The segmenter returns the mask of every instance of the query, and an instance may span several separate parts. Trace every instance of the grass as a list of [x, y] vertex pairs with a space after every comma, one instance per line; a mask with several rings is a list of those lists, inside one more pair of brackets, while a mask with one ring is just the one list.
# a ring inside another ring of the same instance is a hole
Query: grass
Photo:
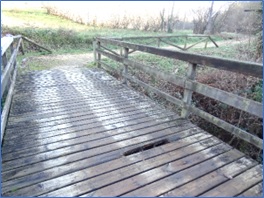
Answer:
[[[117, 37], [149, 36], [158, 35], [175, 35], [192, 34], [192, 30], [186, 30], [176, 31], [172, 34], [149, 32], [137, 30], [125, 29], [113, 29], [101, 27], [96, 27], [79, 24], [70, 20], [58, 16], [48, 15], [45, 9], [39, 9], [37, 10], [27, 10], [23, 11], [19, 10], [2, 10], [3, 20], [3, 33], [10, 33], [14, 35], [20, 34], [30, 38], [38, 43], [51, 49], [57, 54], [72, 53], [78, 53], [84, 51], [82, 50], [91, 51], [92, 49], [92, 41], [95, 36]], [[184, 44], [184, 39], [182, 38], [169, 39], [178, 44]], [[143, 40], [135, 42], [139, 43], [144, 44], [149, 42], [149, 40]], [[198, 38], [190, 38], [189, 41], [191, 43], [196, 42]], [[7, 22], [11, 22], [7, 25], [5, 22], [5, 19], [8, 19]]]

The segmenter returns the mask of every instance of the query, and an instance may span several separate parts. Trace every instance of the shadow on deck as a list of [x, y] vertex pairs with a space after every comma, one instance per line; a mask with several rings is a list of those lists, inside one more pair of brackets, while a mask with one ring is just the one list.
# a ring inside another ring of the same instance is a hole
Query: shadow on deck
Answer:
[[150, 196], [262, 196], [262, 166], [242, 153], [172, 112], [165, 109], [144, 96], [132, 90], [101, 70], [95, 69], [76, 68], [71, 70], [56, 69], [48, 71], [33, 72], [19, 76], [16, 82], [15, 91], [2, 147], [2, 195], [7, 196]]

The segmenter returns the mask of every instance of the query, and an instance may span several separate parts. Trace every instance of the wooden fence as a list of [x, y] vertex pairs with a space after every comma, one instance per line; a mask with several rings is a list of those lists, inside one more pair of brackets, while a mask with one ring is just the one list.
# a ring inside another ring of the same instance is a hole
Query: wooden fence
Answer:
[[[262, 149], [263, 145], [262, 139], [222, 120], [196, 107], [192, 103], [192, 93], [195, 92], [216, 100], [256, 116], [263, 118], [262, 111], [262, 103], [257, 102], [222, 90], [205, 85], [195, 81], [196, 70], [197, 66], [201, 65], [243, 74], [252, 76], [262, 78], [263, 66], [260, 64], [249, 62], [244, 62], [233, 60], [201, 55], [179, 51], [164, 49], [142, 45], [134, 44], [117, 39], [101, 38], [95, 38], [94, 43], [94, 56], [97, 63], [98, 67], [103, 67], [108, 70], [113, 70], [123, 76], [126, 83], [129, 80], [140, 85], [146, 89], [151, 91], [182, 108], [181, 116], [186, 119], [190, 112], [191, 112], [244, 140]], [[189, 63], [188, 69], [186, 78], [162, 72], [149, 66], [145, 65], [133, 60], [130, 60], [128, 56], [130, 51], [138, 51], [184, 61]], [[184, 88], [184, 95], [182, 100], [176, 98], [135, 78], [128, 74], [128, 67], [135, 68], [145, 72], [150, 75], [154, 76], [181, 87]], [[101, 60], [102, 55], [118, 62], [122, 63], [124, 67], [122, 72], [116, 70], [112, 67]], [[107, 45], [111, 45], [123, 48], [123, 53], [121, 55], [105, 46]]]
[[[3, 100], [3, 96], [6, 95], [4, 106], [1, 115], [1, 143], [2, 143], [5, 127], [7, 122], [8, 114], [10, 109], [12, 97], [13, 95], [14, 89], [17, 73], [17, 68], [16, 59], [20, 46], [21, 46], [22, 38], [5, 37], [1, 39], [1, 50], [2, 62], [2, 66], [1, 87], [1, 101]], [[9, 61], [7, 57], [8, 50], [10, 50], [11, 54], [10, 59], [9, 57]], [[16, 42], [16, 47], [15, 45]]]
[[[45, 50], [51, 53], [51, 51], [50, 50], [23, 36], [19, 35], [16, 36], [10, 37], [5, 37], [1, 38], [1, 55], [2, 59], [1, 68], [2, 73], [1, 78], [1, 102], [4, 103], [3, 109], [1, 113], [1, 145], [2, 143], [5, 129], [11, 104], [13, 94], [14, 90], [17, 73], [17, 57], [19, 50], [19, 48], [24, 55], [23, 40], [24, 40]], [[8, 58], [8, 54], [10, 54], [9, 56]]]
[[[167, 45], [175, 47], [181, 50], [185, 51], [201, 43], [205, 43], [204, 48], [206, 49], [209, 41], [213, 43], [215, 47], [219, 47], [215, 41], [208, 35], [175, 35], [167, 36], [169, 35], [163, 36], [165, 35], [162, 35], [158, 36], [151, 36], [133, 37], [116, 37], [106, 38], [120, 41], [129, 41], [134, 40], [132, 41], [145, 40], [150, 40], [147, 44], [147, 45], [155, 43], [157, 47], [161, 47], [161, 44], [164, 43]], [[167, 40], [171, 38], [183, 38], [184, 40], [184, 45], [183, 47], [176, 44], [171, 41]], [[200, 40], [196, 42], [191, 44], [188, 47], [188, 38], [201, 38]], [[134, 52], [134, 50], [133, 50], [129, 52], [129, 54]]]

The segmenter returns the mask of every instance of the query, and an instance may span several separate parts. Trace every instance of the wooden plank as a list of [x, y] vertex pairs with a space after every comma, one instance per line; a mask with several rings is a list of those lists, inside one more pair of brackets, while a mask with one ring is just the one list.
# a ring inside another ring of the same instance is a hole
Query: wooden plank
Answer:
[[234, 178], [214, 188], [207, 192], [202, 194], [201, 196], [235, 196], [239, 194], [263, 180], [262, 165], [258, 165], [248, 170]]
[[224, 121], [214, 116], [213, 116], [206, 112], [192, 106], [189, 106], [189, 110], [197, 115], [202, 118], [225, 130], [230, 133], [233, 134], [241, 139], [245, 140], [245, 141], [250, 143], [261, 149], [263, 148], [263, 141], [262, 139], [243, 130]]
[[[145, 128], [140, 136], [138, 136], [130, 138], [130, 137], [123, 140], [121, 139], [123, 137], [124, 139], [124, 136], [120, 135], [122, 137], [115, 137], [118, 139], [116, 140], [111, 137], [107, 137], [111, 140], [104, 139], [99, 142], [95, 141], [92, 143], [91, 141], [88, 146], [86, 143], [79, 144], [68, 147], [64, 147], [59, 149], [53, 150], [48, 150], [47, 152], [38, 154], [33, 156], [23, 157], [20, 158], [15, 160], [9, 161], [6, 162], [2, 164], [2, 171], [7, 171], [15, 168], [37, 163], [62, 156], [68, 155], [73, 153], [80, 152], [88, 150], [91, 155], [100, 154], [100, 153], [110, 151], [109, 149], [122, 148], [119, 146], [124, 145], [129, 145], [148, 140], [160, 137], [164, 135], [164, 131], [166, 131], [166, 135], [173, 134], [178, 129], [175, 127], [171, 129], [161, 129], [161, 131], [155, 131], [151, 128]], [[122, 140], [122, 144], [116, 144], [116, 141], [120, 141]], [[186, 125], [187, 128], [191, 126]], [[179, 122], [178, 125], [180, 125]]]
[[[33, 175], [29, 175], [25, 178], [21, 178], [11, 181], [3, 183], [3, 192], [5, 193], [13, 187], [18, 189], [24, 187], [28, 185], [28, 187], [21, 189], [16, 191], [15, 194], [27, 195], [28, 194], [37, 196], [57, 189], [85, 179], [92, 178], [111, 171], [114, 171], [120, 168], [129, 166], [138, 162], [142, 161], [142, 159], [146, 160], [163, 155], [185, 147], [206, 139], [210, 137], [210, 135], [202, 133], [198, 133], [198, 134], [178, 140], [177, 144], [173, 143], [169, 143], [158, 147], [154, 147], [153, 149], [144, 151], [137, 154], [124, 157], [117, 159], [91, 167], [64, 175], [56, 177], [57, 170], [52, 172], [56, 176], [46, 181], [42, 180], [43, 182], [39, 183], [41, 177], [38, 177]], [[34, 184], [34, 185], [29, 186], [29, 183]], [[89, 174], [84, 174], [85, 172], [89, 172]], [[47, 176], [48, 171], [45, 171], [45, 172]], [[14, 192], [9, 192], [12, 194]]]
[[[78, 145], [69, 148], [63, 149], [59, 149], [55, 152], [52, 151], [43, 153], [36, 156], [22, 158], [18, 161], [22, 164], [15, 163], [14, 160], [3, 164], [2, 175], [3, 181], [9, 180], [15, 178], [45, 170], [54, 167], [59, 166], [81, 160], [86, 158], [85, 166], [91, 165], [95, 165], [121, 157], [123, 153], [136, 147], [142, 146], [146, 144], [166, 138], [170, 141], [172, 141], [178, 138], [182, 138], [197, 133], [198, 131], [193, 129], [192, 125], [185, 124], [184, 126], [180, 126], [176, 127], [177, 125], [173, 129], [167, 129], [160, 132], [159, 131], [148, 134], [142, 137], [138, 137], [132, 138], [128, 140], [122, 141], [120, 144], [114, 143], [86, 150], [89, 145], [85, 144], [84, 146]], [[89, 162], [88, 158], [95, 157], [93, 156], [98, 156], [97, 159]]]
[[195, 46], [196, 45], [205, 41], [207, 41], [207, 38], [203, 39], [185, 48], [185, 50], [187, 50]]
[[[94, 140], [107, 137], [111, 134], [119, 134], [129, 132], [129, 130], [125, 127], [128, 127], [133, 130], [144, 129], [144, 128], [158, 125], [162, 122], [169, 124], [168, 119], [169, 115], [164, 115], [164, 117], [161, 116], [160, 118], [155, 120], [155, 123], [153, 123], [153, 118], [149, 117], [145, 117], [141, 115], [133, 115], [130, 119], [125, 121], [127, 125], [124, 125], [121, 121], [111, 125], [106, 125], [106, 127], [103, 126], [89, 129], [89, 133], [87, 133], [88, 129], [77, 130], [70, 132], [68, 131], [57, 134], [44, 134], [37, 136], [32, 135], [26, 139], [30, 140], [40, 142], [39, 144], [35, 145], [34, 144], [30, 145], [19, 145], [15, 147], [10, 143], [4, 144], [3, 155], [3, 162], [9, 154], [14, 155], [21, 154], [25, 153], [27, 148], [31, 150], [31, 152], [39, 152], [41, 145], [47, 146], [49, 149], [51, 145], [46, 144], [53, 144], [57, 142], [61, 143], [62, 148], [65, 143], [67, 146], [67, 143], [63, 142], [73, 138], [75, 142], [76, 141], [81, 138], [88, 138], [89, 135], [90, 140]], [[171, 120], [178, 119], [174, 116], [171, 116]], [[17, 142], [17, 139], [14, 139], [14, 142]], [[22, 142], [29, 142], [26, 140]]]
[[[194, 154], [198, 155], [196, 153], [207, 148], [207, 146], [198, 143], [188, 146], [184, 150], [184, 152], [181, 151], [181, 149], [173, 151], [167, 154], [165, 154], [146, 160], [137, 163], [131, 166], [121, 168], [115, 171], [100, 175], [91, 179], [82, 181], [74, 184], [74, 185], [67, 186], [43, 195], [48, 196], [56, 196], [60, 195], [67, 196], [87, 196], [86, 192], [93, 191], [95, 188], [99, 192], [98, 188], [121, 181], [127, 181], [131, 176], [136, 175], [143, 172], [144, 173], [149, 170], [150, 171], [159, 167], [159, 169], [166, 167], [169, 162], [188, 156], [188, 154]], [[216, 144], [216, 142], [212, 142], [206, 141], [209, 143], [208, 147], [212, 146]], [[127, 185], [123, 185], [118, 189], [123, 190], [125, 186], [130, 187]], [[185, 165], [178, 167], [180, 169], [189, 165]], [[91, 192], [93, 196], [97, 196], [95, 192]], [[114, 196], [111, 192], [109, 195]], [[136, 181], [131, 179], [131, 182]], [[190, 164], [195, 163], [195, 158], [193, 163]]]
[[[188, 110], [188, 106], [190, 106], [192, 101], [192, 95], [193, 91], [192, 88], [190, 89], [186, 87], [185, 86], [182, 102], [183, 100], [183, 107], [181, 113], [181, 117], [186, 118], [188, 117], [190, 112]], [[196, 64], [189, 64], [188, 69], [186, 76], [186, 79], [190, 80], [194, 80], [197, 66]]]
[[212, 36], [208, 36], [208, 37], [213, 43], [217, 48], [219, 47], [216, 43], [211, 37]]
[[[168, 170], [168, 166], [173, 166], [177, 167], [175, 171], [180, 171], [209, 158], [220, 154], [224, 152], [223, 145], [211, 142], [213, 143], [203, 145], [195, 144], [191, 147], [185, 147], [183, 152], [181, 149], [168, 156], [162, 156], [161, 155], [162, 159], [158, 158], [154, 161], [145, 161], [123, 170], [118, 170], [114, 172], [110, 175], [101, 176], [100, 180], [104, 180], [104, 186], [99, 183], [99, 178], [93, 181], [99, 189], [88, 189], [80, 188], [79, 192], [75, 194], [82, 197], [89, 196], [106, 196], [107, 194], [111, 196], [119, 196], [131, 191], [141, 186], [146, 185], [164, 176], [172, 174], [173, 170]], [[209, 154], [210, 151], [216, 149], [216, 148], [221, 149], [213, 154]], [[137, 196], [146, 196], [142, 192], [141, 194], [137, 194]], [[84, 182], [82, 183], [78, 183], [77, 185], [83, 186]], [[186, 161], [191, 163], [185, 163]], [[202, 156], [201, 158], [197, 156]], [[208, 156], [205, 155], [208, 154]]]
[[32, 40], [24, 36], [22, 36], [22, 40], [23, 39], [39, 47], [40, 48], [45, 50], [49, 52], [50, 53], [52, 53], [52, 51], [43, 46], [38, 44]]
[[[227, 152], [212, 158], [179, 172], [178, 167], [179, 169], [179, 164], [172, 164], [172, 162], [170, 166], [167, 165], [167, 169], [160, 170], [150, 173], [143, 175], [145, 177], [140, 177], [149, 183], [149, 180], [153, 181], [158, 180], [145, 186], [139, 179], [140, 183], [136, 185], [137, 189], [122, 195], [125, 196], [136, 196], [140, 195], [145, 196], [159, 196], [179, 186], [191, 181], [219, 168], [236, 160], [244, 156], [243, 154], [235, 150], [231, 150]], [[162, 177], [164, 173], [168, 176], [160, 180], [159, 177], [163, 178]], [[156, 177], [162, 173], [162, 176]], [[187, 164], [192, 162], [188, 161], [187, 160]], [[204, 154], [205, 159], [207, 154]]]
[[201, 55], [190, 53], [179, 51], [164, 49], [157, 48], [143, 45], [138, 45], [126, 42], [124, 42], [102, 38], [96, 38], [103, 43], [105, 43], [115, 45], [122, 47], [126, 47], [131, 49], [158, 55], [165, 57], [176, 59], [184, 61], [198, 64], [216, 68], [219, 69], [240, 73], [247, 75], [250, 75], [255, 77], [262, 78], [263, 68], [264, 67], [260, 64], [249, 62], [244, 62], [235, 60], [216, 57]]
[[164, 43], [172, 46], [177, 48], [181, 50], [183, 50], [185, 49], [181, 47], [170, 42], [166, 41], [165, 41], [162, 39], [159, 40]]
[[[25, 134], [21, 135], [11, 136], [14, 138], [4, 145], [9, 147], [8, 150], [15, 148], [18, 149], [26, 146], [28, 145], [23, 145], [25, 141], [27, 141], [31, 139], [35, 139], [37, 138], [39, 140], [37, 145], [40, 144], [46, 144], [54, 139], [51, 137], [66, 134], [77, 132], [90, 129], [88, 130], [92, 131], [92, 129], [104, 126], [104, 127], [111, 128], [111, 125], [116, 124], [123, 121], [128, 121], [133, 118], [135, 119], [140, 118], [144, 119], [143, 118], [147, 116], [152, 117], [152, 119], [156, 117], [157, 119], [158, 114], [161, 114], [165, 112], [163, 111], [157, 111], [153, 112], [149, 112], [149, 114], [146, 114], [142, 112], [140, 114], [139, 112], [131, 113], [122, 116], [118, 115], [114, 118], [97, 120], [95, 119], [91, 122], [87, 124], [82, 124], [82, 122], [78, 122], [71, 126], [70, 122], [63, 125], [59, 127], [55, 127], [53, 131], [46, 128], [40, 130], [36, 130], [35, 132], [30, 134], [26, 134], [27, 130], [25, 130]], [[14, 147], [13, 143], [15, 143], [19, 138], [22, 139], [20, 138], [26, 139], [22, 141], [21, 140], [21, 144], [17, 143]], [[46, 138], [50, 138], [52, 139], [47, 139], [43, 140], [44, 136]], [[87, 135], [90, 134], [89, 132]], [[57, 139], [58, 137], [54, 138]], [[161, 117], [165, 115], [160, 116]], [[31, 145], [30, 142], [29, 145]]]
[[[134, 111], [138, 111], [142, 113], [144, 112], [135, 107], [135, 103], [131, 103], [133, 104], [120, 104], [120, 107], [112, 106], [114, 107], [108, 107], [110, 111], [103, 111], [97, 110], [97, 114], [101, 115], [100, 119], [103, 120], [107, 120], [111, 115], [112, 117], [113, 118], [120, 117], [120, 113], [121, 114], [127, 113], [125, 112], [131, 113]], [[86, 120], [87, 122], [86, 123], [92, 123], [94, 119], [96, 119], [94, 116], [93, 110], [97, 109], [99, 108], [92, 109], [88, 109], [87, 107], [87, 113], [83, 112], [83, 113], [72, 116], [71, 115], [67, 116], [67, 119], [70, 119], [72, 123], [73, 122], [84, 120]], [[58, 126], [62, 124], [67, 123], [62, 119], [58, 119], [53, 122], [52, 123], [52, 118], [49, 122], [38, 122], [39, 125], [41, 123], [41, 126], [37, 125], [37, 128], [41, 127], [42, 128], [47, 127]], [[35, 122], [37, 121], [36, 118], [32, 125], [28, 124], [25, 124], [21, 126], [15, 127], [9, 127], [9, 130], [14, 132], [17, 130], [22, 130], [21, 132], [35, 129], [36, 124]], [[152, 108], [156, 110], [157, 110], [153, 104], [149, 104], [146, 102], [142, 102], [137, 106], [143, 110], [143, 109]], [[53, 129], [48, 129], [51, 130]]]
[[185, 87], [205, 96], [209, 97], [224, 103], [231, 106], [257, 116], [261, 118], [263, 118], [262, 109], [262, 103], [257, 102], [231, 93], [215, 88], [196, 82], [192, 81], [189, 81], [186, 85]]
[[107, 48], [102, 45], [100, 47], [105, 50], [111, 52], [111, 53], [116, 55], [119, 56], [119, 54], [114, 51]]
[[244, 192], [238, 195], [240, 198], [240, 196], [247, 197], [263, 197], [263, 183], [261, 182], [257, 184]]
[[[40, 153], [47, 152], [53, 150], [53, 151], [57, 149], [64, 148], [79, 144], [88, 143], [89, 141], [89, 148], [97, 147], [102, 145], [109, 144], [113, 142], [113, 140], [118, 141], [126, 140], [127, 139], [132, 138], [143, 135], [145, 134], [147, 130], [146, 129], [154, 131], [167, 129], [169, 126], [169, 122], [165, 122], [161, 124], [155, 124], [151, 123], [155, 126], [150, 126], [144, 122], [143, 126], [139, 124], [135, 126], [130, 126], [129, 131], [127, 128], [122, 130], [123, 129], [109, 130], [105, 131], [102, 133], [90, 134], [89, 136], [89, 132], [86, 136], [78, 136], [77, 138], [71, 139], [66, 139], [62, 136], [60, 140], [56, 142], [48, 144], [43, 145], [43, 143], [38, 145], [32, 144], [33, 148], [28, 146], [23, 148], [25, 149], [23, 150], [19, 150], [18, 152], [14, 152], [7, 154], [3, 155], [3, 162], [6, 162], [7, 159], [12, 160], [28, 156], [31, 156]], [[171, 124], [177, 121], [177, 117], [175, 120], [170, 120]], [[144, 129], [144, 133], [143, 131], [139, 131], [139, 129]], [[130, 129], [132, 129], [136, 131], [131, 131]]]
[[169, 192], [162, 195], [162, 197], [179, 197], [183, 196], [192, 197], [196, 197], [205, 192], [211, 189], [224, 182], [229, 180], [248, 169], [256, 165], [256, 161], [254, 161], [245, 157], [243, 157], [234, 162], [201, 177], [175, 189]]

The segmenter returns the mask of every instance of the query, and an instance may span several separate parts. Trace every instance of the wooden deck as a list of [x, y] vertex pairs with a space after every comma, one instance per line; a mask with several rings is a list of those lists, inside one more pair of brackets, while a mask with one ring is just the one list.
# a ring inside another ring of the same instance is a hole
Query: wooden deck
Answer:
[[144, 96], [130, 89], [101, 70], [95, 69], [76, 68], [71, 70], [57, 69], [46, 71], [34, 72], [21, 75], [17, 79], [13, 101], [2, 148], [2, 195], [7, 196], [123, 196], [262, 196], [262, 166], [245, 155], [175, 114], [163, 108]]

